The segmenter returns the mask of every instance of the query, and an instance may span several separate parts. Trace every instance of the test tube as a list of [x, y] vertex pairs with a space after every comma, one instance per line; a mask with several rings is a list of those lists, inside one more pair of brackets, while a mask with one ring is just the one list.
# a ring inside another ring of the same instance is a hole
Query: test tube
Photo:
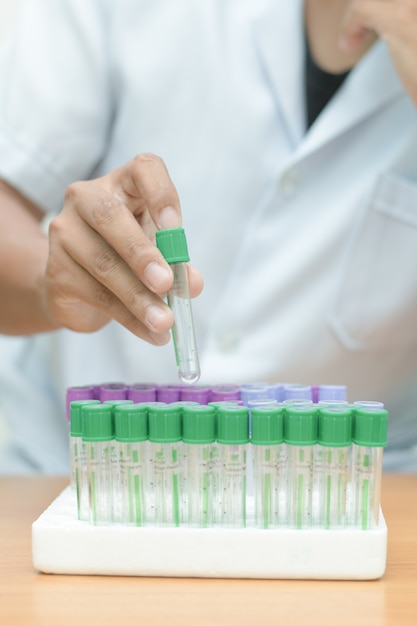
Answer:
[[319, 410], [318, 425], [318, 448], [317, 452], [320, 459], [320, 466], [314, 465], [318, 478], [319, 527], [329, 529], [344, 527], [347, 521], [346, 515], [347, 511], [347, 486], [350, 479], [350, 452], [352, 440], [352, 409], [339, 407], [324, 407]]
[[312, 405], [292, 405], [285, 409], [285, 441], [289, 455], [288, 464], [289, 479], [288, 484], [288, 521], [290, 526], [298, 529], [307, 528], [312, 525], [312, 506], [314, 449], [317, 442], [317, 418], [318, 410], [316, 406]]
[[252, 409], [252, 431], [251, 444], [253, 459], [255, 514], [255, 526], [263, 528], [277, 527], [283, 520], [283, 509], [286, 490], [285, 454], [283, 449], [284, 433], [284, 407], [261, 405]]
[[151, 478], [153, 485], [154, 517], [156, 525], [179, 526], [184, 515], [180, 505], [183, 497], [183, 469], [181, 461], [183, 456], [182, 451], [181, 417], [182, 407], [170, 405], [163, 406], [149, 405], [149, 437], [153, 476]]
[[78, 519], [87, 521], [89, 517], [88, 500], [87, 466], [85, 446], [82, 440], [82, 424], [81, 407], [86, 404], [99, 404], [99, 400], [83, 400], [71, 401], [70, 406], [70, 464], [71, 486], [76, 490], [77, 504], [77, 513]]
[[249, 416], [247, 407], [241, 406], [223, 406], [217, 408], [217, 440], [219, 444], [220, 460], [220, 474], [221, 510], [219, 523], [223, 526], [230, 527], [246, 527], [246, 462], [247, 444], [249, 440]]
[[120, 453], [120, 488], [121, 510], [121, 523], [143, 526], [146, 522], [146, 472], [148, 428], [148, 410], [146, 406], [141, 404], [123, 404], [115, 407], [115, 439], [119, 443]]
[[187, 269], [186, 263], [189, 259], [185, 234], [182, 228], [160, 230], [156, 234], [156, 242], [157, 246], [172, 269], [174, 278], [173, 284], [167, 295], [167, 302], [174, 315], [174, 324], [172, 328], [172, 334], [179, 377], [185, 383], [194, 383], [200, 378], [200, 367], [189, 293]]
[[113, 439], [112, 416], [112, 405], [100, 404], [88, 404], [81, 406], [83, 438], [86, 448], [90, 514], [90, 523], [95, 525], [110, 524], [113, 520], [111, 451]]
[[[111, 444], [111, 464], [112, 488], [113, 522], [121, 522], [122, 510], [121, 500], [120, 465], [120, 443], [114, 438]], [[115, 410], [117, 406], [128, 404], [129, 405], [133, 404], [133, 400], [121, 399], [117, 399], [115, 400], [106, 400], [102, 403], [111, 407], [112, 413], [112, 428], [114, 434], [115, 432]]]
[[378, 525], [379, 519], [383, 447], [387, 445], [388, 412], [384, 409], [359, 408], [354, 410], [353, 427], [352, 489], [353, 493], [353, 525], [363, 530], [373, 529]]
[[217, 495], [213, 493], [213, 454], [215, 446], [215, 407], [204, 405], [198, 406], [190, 405], [183, 408], [183, 441], [185, 450], [187, 483], [187, 512], [185, 518], [188, 524], [192, 526], [205, 527], [213, 526], [213, 503]]

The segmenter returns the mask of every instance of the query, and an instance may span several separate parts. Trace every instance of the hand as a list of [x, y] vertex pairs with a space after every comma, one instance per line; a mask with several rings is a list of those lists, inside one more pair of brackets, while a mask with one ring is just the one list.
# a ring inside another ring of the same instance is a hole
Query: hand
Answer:
[[[157, 229], [180, 227], [181, 220], [180, 205], [176, 190], [161, 159], [151, 154], [141, 154], [122, 167], [101, 178], [90, 181], [73, 183], [67, 190], [63, 210], [49, 225], [49, 255], [45, 277], [45, 305], [47, 313], [52, 322], [80, 332], [97, 331], [113, 318], [136, 335], [153, 344], [165, 344], [169, 339], [169, 330], [173, 323], [172, 313], [162, 299], [173, 283], [172, 271], [155, 245], [154, 236]], [[190, 296], [195, 297], [202, 290], [202, 277], [189, 265]]]
[[347, 51], [352, 52], [359, 48], [372, 31], [385, 41], [388, 47], [399, 76], [406, 90], [417, 107], [417, 0], [352, 0], [349, 4], [346, 14], [343, 33], [339, 44]]

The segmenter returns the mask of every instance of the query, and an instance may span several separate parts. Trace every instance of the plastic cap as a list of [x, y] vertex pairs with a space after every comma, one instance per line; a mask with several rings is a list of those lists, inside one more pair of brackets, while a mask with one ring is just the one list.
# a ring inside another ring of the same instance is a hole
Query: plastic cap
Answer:
[[157, 400], [156, 395], [156, 386], [148, 384], [134, 384], [128, 386], [127, 391], [127, 398], [134, 401], [135, 403], [142, 402], [154, 402]]
[[329, 447], [341, 447], [350, 446], [352, 442], [352, 410], [340, 407], [329, 407], [325, 408], [321, 408], [319, 412], [318, 423], [318, 444]]
[[162, 406], [153, 404], [155, 405], [148, 405], [149, 435], [149, 440], [155, 442], [166, 443], [180, 441], [181, 439], [181, 424], [182, 408], [178, 406], [168, 405]]
[[113, 439], [113, 430], [112, 407], [110, 404], [86, 404], [81, 407], [82, 421], [83, 440], [88, 441], [107, 441]]
[[210, 398], [211, 394], [211, 387], [194, 386], [192, 387], [182, 387], [181, 390], [180, 401], [191, 401], [196, 402], [200, 404], [207, 404]]
[[228, 406], [217, 406], [217, 439], [219, 443], [226, 444], [243, 444], [249, 442], [249, 412], [247, 407], [241, 406], [236, 406], [232, 405]]
[[212, 388], [210, 396], [210, 401], [213, 402], [221, 401], [240, 400], [241, 395], [240, 390], [240, 386], [236, 385], [217, 385]]
[[189, 257], [185, 233], [183, 228], [171, 229], [161, 230], [156, 232], [156, 244], [166, 261], [170, 264], [180, 263], [189, 261]]
[[100, 404], [100, 400], [89, 399], [91, 400], [86, 399], [82, 400], [77, 400], [71, 401], [70, 406], [70, 435], [73, 437], [78, 437], [82, 436], [82, 420], [81, 407], [87, 404]]
[[115, 439], [122, 442], [135, 442], [147, 440], [148, 436], [148, 410], [146, 406], [142, 404], [119, 404], [114, 409], [115, 431]]
[[318, 408], [311, 405], [299, 405], [297, 406], [289, 406], [285, 410], [285, 442], [291, 445], [314, 445], [317, 441]]
[[292, 384], [288, 384], [284, 386], [284, 400], [301, 399], [312, 400], [312, 393], [310, 385]]
[[127, 387], [122, 383], [109, 383], [99, 386], [99, 398], [101, 402], [108, 400], [127, 399]]
[[346, 385], [320, 385], [318, 392], [318, 400], [346, 400], [347, 396], [347, 390]]
[[283, 443], [284, 437], [284, 408], [264, 405], [252, 409], [251, 415], [252, 423], [252, 428], [251, 443], [259, 445], [266, 445]]
[[215, 441], [216, 411], [214, 407], [205, 405], [200, 406], [196, 405], [183, 406], [183, 441], [186, 443], [210, 443]]
[[384, 447], [387, 443], [388, 419], [388, 411], [384, 409], [371, 409], [359, 408], [354, 411], [353, 435], [352, 439], [355, 444], [371, 447]]

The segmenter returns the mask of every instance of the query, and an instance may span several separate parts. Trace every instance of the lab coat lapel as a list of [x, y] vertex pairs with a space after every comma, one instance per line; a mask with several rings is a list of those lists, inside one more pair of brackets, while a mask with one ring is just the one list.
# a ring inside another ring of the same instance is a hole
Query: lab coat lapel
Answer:
[[266, 0], [260, 6], [253, 28], [255, 44], [263, 70], [268, 81], [277, 104], [278, 114], [283, 116], [287, 127], [290, 144], [294, 151], [294, 159], [299, 158], [313, 152], [374, 113], [404, 91], [394, 68], [386, 45], [382, 42], [377, 42], [350, 74], [342, 86], [319, 116], [306, 134], [305, 79], [304, 73], [305, 53], [303, 8], [304, 0]]
[[306, 135], [304, 140], [297, 151], [297, 157], [304, 156], [314, 151], [372, 115], [390, 101], [403, 93], [403, 88], [391, 60], [387, 47], [383, 42], [379, 41], [352, 71], [342, 86], [316, 120]]
[[304, 78], [303, 74], [304, 64], [303, 0], [267, 0], [260, 6], [258, 15], [254, 22], [253, 32], [255, 44], [264, 73], [272, 91], [277, 104], [278, 112], [284, 119], [288, 132], [290, 143], [294, 149], [302, 139], [305, 132], [305, 109]]

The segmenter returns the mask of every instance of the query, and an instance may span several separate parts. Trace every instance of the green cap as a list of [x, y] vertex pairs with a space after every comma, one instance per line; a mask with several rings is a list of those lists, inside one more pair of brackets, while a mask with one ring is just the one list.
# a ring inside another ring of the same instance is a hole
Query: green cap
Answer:
[[107, 405], [103, 403], [101, 404], [86, 404], [81, 407], [82, 421], [83, 440], [92, 442], [97, 441], [107, 441], [113, 439], [113, 430], [112, 407], [110, 404]]
[[249, 442], [249, 412], [247, 406], [222, 406], [217, 407], [217, 441], [222, 444], [243, 444]]
[[114, 407], [115, 433], [115, 440], [122, 442], [137, 442], [147, 440], [148, 436], [148, 409], [145, 405], [139, 404], [121, 404]]
[[258, 445], [269, 445], [282, 443], [284, 439], [284, 408], [282, 407], [264, 405], [252, 408], [251, 413], [252, 432], [251, 443]]
[[332, 447], [343, 447], [350, 446], [352, 442], [352, 410], [345, 407], [332, 407], [328, 407], [320, 408], [318, 420], [318, 443], [323, 446]]
[[90, 399], [90, 400], [84, 399], [86, 400], [78, 400], [70, 402], [70, 435], [73, 437], [82, 437], [82, 426], [81, 407], [86, 404], [100, 404], [99, 400]]
[[170, 264], [180, 263], [189, 261], [189, 257], [185, 233], [183, 228], [171, 229], [161, 230], [156, 232], [156, 244], [166, 261]]
[[183, 441], [186, 443], [196, 444], [201, 443], [210, 443], [215, 441], [216, 411], [214, 407], [206, 405], [189, 405], [183, 407], [182, 413], [183, 421]]
[[311, 405], [293, 405], [285, 409], [285, 443], [292, 445], [313, 445], [317, 443], [317, 434], [318, 408]]
[[181, 422], [182, 412], [181, 407], [168, 405], [162, 406], [148, 405], [149, 435], [149, 440], [152, 442], [166, 443], [180, 441], [182, 436], [181, 429]]
[[384, 409], [372, 409], [360, 408], [354, 410], [353, 433], [352, 439], [355, 444], [370, 447], [385, 447], [387, 444], [388, 418], [388, 411]]

